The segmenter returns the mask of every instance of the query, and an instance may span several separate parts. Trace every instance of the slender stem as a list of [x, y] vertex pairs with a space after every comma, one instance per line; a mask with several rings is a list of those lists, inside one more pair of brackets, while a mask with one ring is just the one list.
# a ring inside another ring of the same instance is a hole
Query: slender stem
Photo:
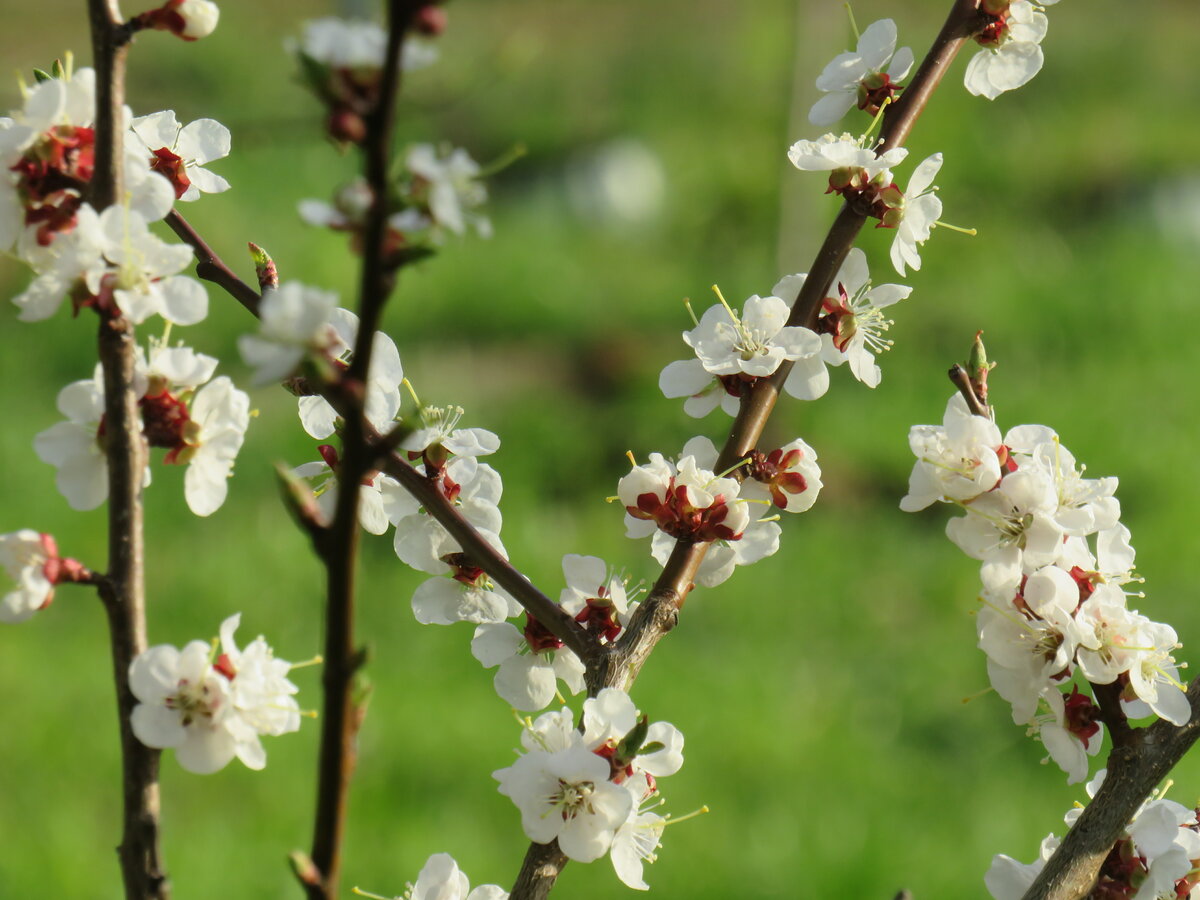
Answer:
[[324, 703], [318, 769], [318, 787], [311, 858], [319, 877], [304, 884], [308, 897], [324, 899], [337, 897], [349, 784], [356, 761], [356, 742], [360, 718], [353, 694], [356, 674], [363, 657], [354, 645], [355, 581], [359, 543], [358, 511], [359, 493], [356, 484], [346, 491], [340, 482], [336, 510], [329, 531], [316, 545], [326, 569], [326, 605], [323, 683]]
[[[170, 894], [159, 845], [159, 752], [142, 744], [131, 731], [131, 716], [137, 701], [128, 687], [129, 667], [135, 657], [146, 649], [142, 483], [146, 462], [137, 398], [133, 388], [137, 346], [131, 324], [121, 315], [100, 313], [98, 351], [103, 370], [105, 397], [105, 453], [107, 462], [109, 546], [108, 570], [99, 590], [108, 617], [122, 751], [123, 834], [118, 851], [127, 900], [167, 900]], [[124, 87], [128, 32], [123, 26], [116, 0], [88, 0], [97, 83], [95, 130], [95, 168], [88, 199], [98, 211], [118, 202], [122, 196]]]
[[220, 286], [255, 316], [259, 316], [260, 293], [239, 278], [216, 254], [180, 213], [174, 210], [167, 215], [165, 221], [178, 237], [193, 248], [197, 260], [196, 271], [197, 277]]
[[990, 407], [979, 398], [969, 374], [963, 366], [956, 364], [948, 370], [948, 377], [963, 397], [970, 412], [975, 415], [990, 419], [992, 415]]
[[[326, 631], [323, 717], [311, 862], [317, 877], [302, 881], [309, 900], [332, 900], [337, 896], [349, 785], [356, 759], [356, 742], [363, 711], [354, 696], [355, 676], [366, 655], [355, 647], [354, 630], [356, 572], [360, 537], [358, 514], [362, 478], [376, 465], [377, 454], [372, 444], [381, 438], [363, 417], [375, 333], [395, 279], [385, 262], [388, 208], [388, 169], [404, 38], [419, 5], [411, 0], [388, 0], [388, 38], [378, 97], [365, 119], [366, 133], [363, 143], [366, 178], [374, 196], [364, 229], [357, 332], [351, 364], [338, 384], [339, 411], [346, 423], [343, 433], [343, 452], [338, 473], [338, 494], [334, 518], [317, 548], [327, 570]], [[209, 250], [210, 263], [218, 262]]]

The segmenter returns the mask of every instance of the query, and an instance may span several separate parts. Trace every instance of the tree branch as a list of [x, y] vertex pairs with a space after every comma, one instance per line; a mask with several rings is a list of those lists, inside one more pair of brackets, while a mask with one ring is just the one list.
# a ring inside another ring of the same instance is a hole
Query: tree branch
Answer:
[[385, 262], [389, 192], [389, 169], [396, 98], [398, 94], [403, 41], [420, 4], [414, 0], [388, 0], [388, 37], [378, 96], [365, 118], [366, 132], [363, 142], [365, 175], [373, 197], [364, 230], [357, 333], [349, 368], [342, 374], [337, 392], [342, 402], [337, 408], [344, 420], [342, 457], [337, 473], [338, 496], [333, 520], [318, 547], [327, 571], [326, 637], [323, 685], [325, 695], [311, 861], [320, 878], [302, 881], [310, 900], [332, 900], [337, 896], [349, 782], [355, 765], [357, 733], [363, 713], [353, 695], [356, 673], [366, 655], [354, 644], [355, 582], [360, 536], [359, 509], [362, 478], [376, 466], [380, 436], [366, 420], [364, 413], [374, 336], [395, 279]]
[[[646, 600], [639, 607], [624, 635], [619, 639], [616, 659], [596, 660], [602, 671], [589, 666], [588, 683], [591, 697], [606, 685], [629, 689], [658, 641], [672, 628], [709, 545], [679, 541]], [[903, 143], [939, 82], [966, 40], [978, 30], [982, 21], [975, 0], [955, 0], [946, 22], [910, 84], [884, 120], [882, 151]], [[815, 327], [821, 304], [867, 217], [847, 202], [837, 215], [793, 305], [787, 324]], [[744, 399], [714, 469], [727, 471], [756, 447], [793, 363], [785, 361], [770, 378], [761, 379]], [[510, 897], [515, 900], [546, 897], [567, 858], [559, 852], [546, 858], [532, 845]]]
[[1099, 791], [1078, 819], [1025, 895], [1024, 900], [1079, 900], [1090, 891], [1105, 859], [1141, 804], [1200, 737], [1200, 677], [1189, 685], [1188, 695], [1192, 710], [1189, 723], [1180, 727], [1162, 719], [1145, 729], [1130, 729], [1127, 743], [1115, 745], [1109, 757], [1107, 774]]
[[193, 248], [197, 261], [195, 273], [197, 277], [215, 284], [222, 288], [254, 315], [259, 316], [260, 293], [239, 278], [219, 257], [178, 211], [172, 210], [165, 219], [166, 223], [178, 237]]
[[[133, 388], [137, 346], [131, 324], [119, 313], [100, 312], [97, 350], [103, 370], [105, 401], [105, 448], [109, 494], [108, 500], [109, 552], [107, 574], [98, 588], [108, 617], [122, 754], [123, 833], [118, 852], [127, 900], [167, 900], [170, 894], [159, 845], [159, 751], [145, 746], [133, 734], [130, 723], [136, 700], [129, 688], [129, 668], [134, 658], [146, 649], [142, 483], [146, 462], [137, 397]], [[89, 200], [98, 212], [119, 201], [122, 194], [124, 93], [128, 32], [123, 26], [116, 0], [88, 0], [96, 78], [95, 168], [89, 191]]]

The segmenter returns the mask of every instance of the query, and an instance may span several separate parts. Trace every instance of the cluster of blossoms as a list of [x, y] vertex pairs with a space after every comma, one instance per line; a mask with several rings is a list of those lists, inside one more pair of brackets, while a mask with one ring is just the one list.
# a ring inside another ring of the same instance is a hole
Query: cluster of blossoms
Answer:
[[[193, 250], [187, 245], [166, 243], [150, 231], [150, 224], [165, 217], [176, 203], [229, 189], [228, 183], [202, 166], [229, 153], [229, 130], [206, 118], [182, 126], [170, 110], [135, 119], [127, 109], [124, 172], [126, 200], [99, 213], [83, 200], [94, 169], [95, 74], [90, 68], [73, 71], [69, 61], [26, 91], [23, 108], [0, 120], [0, 250], [12, 251], [36, 273], [28, 288], [13, 299], [22, 321], [50, 319], [68, 298], [75, 313], [86, 307], [139, 324], [156, 315], [175, 325], [195, 325], [207, 316], [207, 295], [198, 281], [179, 273], [193, 261]], [[149, 446], [164, 448], [166, 464], [188, 464], [184, 494], [193, 513], [209, 516], [225, 501], [227, 480], [249, 421], [249, 399], [225, 377], [212, 378], [218, 361], [185, 347], [154, 346], [148, 354], [139, 352], [134, 379], [144, 438]], [[57, 467], [57, 486], [74, 509], [92, 509], [107, 498], [103, 379], [98, 366], [92, 378], [67, 385], [58, 396], [58, 408], [67, 419], [36, 436], [35, 449], [41, 459]], [[182, 14], [192, 7], [166, 4]]]
[[[389, 256], [403, 257], [442, 241], [446, 233], [462, 236], [471, 228], [481, 237], [488, 238], [492, 233], [491, 220], [477, 210], [488, 200], [480, 166], [464, 149], [439, 147], [429, 144], [414, 144], [405, 153], [405, 165], [388, 194], [386, 249]], [[357, 252], [373, 199], [372, 192], [363, 179], [357, 177], [335, 191], [332, 204], [309, 198], [299, 203], [299, 215], [308, 224], [348, 233]]]
[[[185, 498], [191, 511], [200, 516], [209, 516], [221, 506], [227, 496], [228, 480], [250, 419], [249, 397], [226, 376], [212, 377], [218, 361], [184, 346], [170, 347], [152, 344], [148, 357], [139, 350], [134, 373], [134, 388], [139, 400], [143, 436], [150, 447], [164, 448], [164, 464], [188, 465], [184, 483]], [[57, 468], [56, 485], [74, 510], [94, 509], [108, 498], [103, 373], [98, 363], [92, 379], [71, 383], [60, 391], [56, 405], [67, 419], [36, 435], [34, 445], [38, 457]], [[150, 483], [150, 468], [145, 469], [145, 483]]]
[[683, 764], [683, 736], [674, 726], [663, 722], [649, 723], [623, 691], [609, 687], [583, 703], [582, 728], [577, 729], [570, 709], [545, 713], [527, 724], [521, 739], [525, 751], [512, 766], [494, 772], [501, 793], [509, 797], [521, 812], [522, 827], [529, 839], [542, 844], [556, 839], [564, 855], [580, 862], [592, 862], [608, 852], [620, 881], [637, 890], [649, 889], [643, 879], [643, 862], [653, 862], [660, 838], [669, 819], [653, 811], [661, 804], [656, 779], [676, 773]]
[[[393, 544], [396, 555], [406, 565], [432, 576], [415, 589], [411, 607], [419, 623], [444, 625], [465, 621], [477, 625], [471, 651], [486, 667], [500, 667], [494, 681], [499, 695], [520, 710], [541, 710], [554, 698], [560, 678], [574, 694], [583, 689], [583, 663], [537, 620], [528, 616], [522, 631], [506, 620], [521, 615], [521, 606], [492, 580], [438, 521], [394, 479], [379, 471], [368, 474], [360, 486], [359, 523], [370, 533], [381, 535], [394, 528]], [[460, 427], [463, 409], [419, 406], [416, 416], [401, 418], [403, 369], [395, 344], [384, 334], [376, 333], [368, 376], [366, 419], [378, 431], [410, 427], [399, 447], [416, 467], [499, 554], [506, 554], [500, 538], [502, 481], [495, 469], [478, 459], [496, 452], [501, 443], [495, 434], [482, 428]], [[295, 283], [286, 283], [263, 295], [259, 333], [241, 338], [242, 355], [256, 370], [255, 381], [268, 384], [306, 371], [316, 376], [347, 366], [358, 329], [357, 317], [336, 305], [336, 295]], [[564, 609], [614, 640], [629, 610], [623, 581], [593, 575], [599, 560], [568, 556], [563, 565], [568, 584], [562, 599]], [[331, 443], [317, 447], [322, 460], [300, 465], [293, 474], [309, 482], [319, 512], [328, 520], [336, 503], [338, 451]], [[338, 414], [328, 402], [316, 395], [299, 397], [299, 415], [303, 428], [316, 440], [325, 440], [338, 431]]]
[[[1200, 900], [1200, 809], [1186, 807], [1163, 796], [1165, 789], [1148, 798], [1134, 815], [1102, 864], [1096, 882], [1084, 900], [1108, 900], [1113, 897], [1133, 900]], [[1004, 854], [996, 855], [985, 878], [985, 884], [993, 900], [1021, 900], [1059, 845], [1059, 838], [1051, 833], [1042, 841], [1038, 858], [1029, 864], [1022, 864]], [[1086, 787], [1089, 798], [1094, 798], [1105, 778], [1106, 770], [1100, 770]], [[1084, 810], [1077, 806], [1065, 815], [1066, 825], [1073, 826]]]
[[[390, 900], [506, 900], [510, 894], [494, 884], [482, 885], [471, 890], [468, 877], [460, 870], [456, 861], [449, 854], [439, 853], [430, 856], [421, 870], [415, 884], [409, 884], [403, 894]], [[380, 900], [389, 900], [385, 897], [355, 889], [357, 895]]]
[[[886, 19], [871, 24], [860, 34], [856, 49], [840, 54], [826, 66], [815, 84], [823, 94], [809, 113], [810, 122], [821, 127], [833, 126], [855, 105], [875, 118], [864, 135], [828, 133], [815, 140], [798, 140], [789, 150], [789, 160], [802, 171], [829, 171], [828, 192], [839, 194], [861, 214], [878, 220], [878, 227], [896, 229], [889, 257], [898, 273], [904, 277], [907, 268], [921, 269], [919, 249], [929, 238], [943, 208], [932, 182], [943, 162], [940, 152], [929, 157], [916, 167], [905, 190], [895, 184], [891, 170], [908, 156], [905, 148], [884, 146], [870, 136], [887, 106], [906, 88], [898, 84], [912, 69], [913, 55], [907, 47], [896, 51], [897, 31], [894, 21]], [[1040, 44], [1048, 26], [1040, 5], [1024, 0], [982, 0], [979, 13], [984, 23], [974, 38], [984, 48], [970, 61], [964, 80], [969, 92], [991, 98], [1027, 83], [1040, 69], [1044, 60]]]
[[822, 397], [830, 385], [827, 367], [848, 364], [855, 379], [872, 388], [878, 385], [882, 375], [875, 356], [892, 346], [884, 335], [893, 323], [882, 310], [910, 296], [911, 288], [893, 284], [872, 285], [865, 254], [856, 247], [849, 252], [820, 306], [815, 328], [787, 325], [792, 307], [808, 277], [803, 273], [785, 276], [773, 287], [771, 296], [748, 298], [740, 315], [723, 301], [709, 308], [692, 329], [683, 333], [684, 342], [693, 348], [696, 358], [672, 362], [660, 373], [659, 386], [667, 398], [685, 398], [684, 410], [693, 417], [703, 417], [718, 406], [729, 415], [736, 415], [741, 398], [746, 397], [760, 379], [772, 376], [785, 361], [791, 366], [782, 389], [798, 399], [811, 400]]
[[[288, 42], [288, 48], [298, 58], [304, 82], [329, 111], [326, 126], [331, 137], [340, 142], [360, 143], [367, 135], [365, 119], [375, 105], [381, 85], [388, 36], [381, 27], [370, 21], [329, 17], [306, 22], [301, 40]], [[420, 10], [415, 21], [422, 37], [407, 37], [401, 51], [401, 64], [404, 70], [411, 71], [431, 66], [438, 58], [437, 50], [426, 38], [440, 34], [445, 26], [445, 14], [440, 8], [430, 5]]]
[[129, 673], [130, 689], [139, 702], [132, 713], [131, 728], [141, 742], [153, 748], [173, 748], [182, 768], [205, 775], [225, 767], [235, 756], [251, 769], [263, 769], [267, 759], [259, 737], [298, 731], [302, 715], [293, 696], [298, 689], [286, 678], [293, 664], [276, 658], [261, 635], [241, 650], [233, 638], [240, 621], [240, 613], [227, 618], [220, 627], [220, 654], [215, 642], [191, 641], [182, 650], [166, 644], [149, 648], [132, 662]]
[[981, 561], [982, 605], [977, 622], [980, 648], [985, 652], [991, 686], [1011, 704], [1014, 722], [1029, 726], [1073, 783], [1087, 779], [1087, 755], [1097, 753], [1102, 740], [1099, 709], [1074, 678], [1077, 671], [1086, 685], [1119, 685], [1123, 713], [1134, 718], [1155, 715], [1182, 726], [1190, 719], [1190, 709], [1172, 653], [1180, 646], [1175, 631], [1128, 608], [1125, 585], [1133, 581], [1134, 552], [1115, 497], [1117, 478], [1087, 478], [1053, 430], [1041, 425], [1019, 425], [1002, 435], [992, 420], [970, 413], [964, 399], [956, 394], [948, 403], [942, 426], [914, 426], [908, 440], [917, 459], [901, 509], [916, 512], [939, 500], [960, 507], [966, 514], [947, 523], [947, 535], [965, 554]]
[[665, 564], [678, 540], [712, 544], [695, 576], [698, 584], [711, 587], [728, 580], [736, 566], [751, 564], [777, 552], [781, 530], [775, 516], [760, 516], [750, 509], [775, 507], [796, 513], [810, 508], [821, 486], [815, 452], [800, 439], [769, 454], [754, 453], [746, 464], [749, 477], [744, 481], [712, 471], [719, 455], [711, 440], [700, 435], [688, 441], [676, 463], [652, 452], [649, 463], [636, 466], [618, 482], [618, 499], [625, 508], [626, 536], [636, 539], [652, 535], [651, 553], [660, 564]]
[[[429, 253], [448, 233], [463, 236], [470, 227], [484, 239], [491, 236], [491, 221], [478, 210], [488, 199], [480, 165], [464, 150], [423, 143], [409, 146], [382, 202], [387, 203], [386, 259], [400, 261]], [[366, 136], [365, 118], [376, 102], [383, 67], [387, 37], [383, 29], [371, 22], [326, 18], [306, 23], [302, 39], [289, 45], [301, 65], [304, 81], [329, 110], [327, 126], [330, 135], [339, 142], [360, 143]], [[299, 203], [299, 214], [306, 223], [348, 233], [356, 253], [361, 248], [363, 230], [376, 198], [361, 176], [336, 189], [331, 203], [308, 198]], [[436, 61], [437, 53], [429, 39], [443, 33], [446, 15], [441, 7], [431, 3], [418, 9], [414, 21], [416, 35], [406, 38], [400, 57], [404, 70], [422, 69]]]

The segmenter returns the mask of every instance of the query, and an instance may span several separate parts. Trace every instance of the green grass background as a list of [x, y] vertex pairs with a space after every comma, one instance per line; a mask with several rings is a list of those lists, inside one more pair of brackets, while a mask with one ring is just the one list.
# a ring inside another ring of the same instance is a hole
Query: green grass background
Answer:
[[[976, 239], [938, 231], [897, 315], [881, 387], [870, 392], [839, 369], [821, 403], [782, 403], [769, 429], [780, 443], [800, 434], [820, 451], [826, 489], [813, 511], [787, 522], [780, 552], [714, 590], [697, 591], [637, 683], [637, 704], [685, 732], [687, 765], [662, 785], [676, 815], [708, 803], [712, 814], [670, 829], [648, 879], [661, 897], [886, 898], [908, 886], [919, 900], [982, 897], [982, 875], [996, 851], [1027, 859], [1082, 791], [1041, 758], [995, 694], [962, 703], [988, 683], [972, 625], [978, 569], [943, 537], [944, 511], [903, 515], [910, 424], [938, 421], [950, 389], [943, 373], [982, 327], [999, 366], [991, 382], [1001, 424], [1050, 423], [1094, 475], [1115, 474], [1147, 587], [1143, 611], [1178, 628], [1187, 659], [1200, 634], [1195, 582], [1197, 483], [1194, 367], [1200, 247], [1200, 130], [1191, 111], [1196, 10], [1188, 0], [1078, 0], [1053, 7], [1045, 70], [1026, 88], [992, 103], [966, 95], [957, 63], [909, 142], [914, 161], [940, 149], [946, 220], [980, 229]], [[529, 155], [493, 180], [494, 240], [451, 241], [439, 257], [404, 275], [386, 322], [424, 399], [461, 404], [505, 442], [493, 462], [506, 478], [504, 539], [516, 564], [552, 595], [560, 589], [563, 553], [597, 553], [643, 580], [656, 575], [645, 544], [623, 538], [620, 511], [602, 501], [627, 467], [624, 450], [674, 452], [698, 430], [720, 439], [726, 419], [691, 420], [655, 390], [659, 369], [684, 355], [685, 295], [704, 308], [715, 280], [735, 302], [806, 266], [838, 204], [785, 162], [788, 144], [818, 132], [804, 121], [820, 66], [852, 41], [837, 2], [456, 0], [438, 66], [407, 79], [400, 116], [401, 140], [449, 139], [486, 161], [523, 142]], [[397, 895], [431, 852], [450, 851], [475, 882], [511, 883], [526, 846], [513, 805], [495, 791], [490, 772], [511, 762], [518, 730], [469, 650], [470, 627], [419, 627], [408, 605], [421, 576], [399, 565], [386, 538], [364, 547], [360, 635], [371, 645], [374, 692], [350, 802], [344, 881]], [[215, 166], [235, 187], [185, 210], [218, 251], [248, 275], [245, 240], [266, 245], [287, 277], [352, 294], [355, 269], [341, 237], [299, 224], [296, 200], [324, 196], [355, 167], [320, 138], [314, 102], [297, 86], [281, 40], [330, 3], [223, 3], [221, 28], [194, 46], [155, 33], [139, 37], [132, 52], [128, 99], [138, 114], [174, 107], [182, 120], [213, 116], [233, 129], [234, 155]], [[46, 613], [0, 634], [0, 897], [118, 898], [119, 773], [104, 615], [89, 592], [66, 588]], [[320, 571], [272, 491], [269, 463], [316, 458], [285, 394], [263, 388], [226, 506], [206, 521], [187, 513], [179, 471], [157, 468], [148, 495], [150, 641], [185, 644], [240, 609], [246, 638], [263, 632], [284, 658], [305, 659], [319, 649]], [[309, 721], [298, 735], [268, 741], [269, 767], [194, 777], [163, 757], [164, 847], [177, 898], [297, 898], [284, 855], [309, 843], [317, 730]], [[101, 566], [105, 513], [72, 514], [29, 448], [32, 435], [56, 422], [56, 391], [92, 371], [94, 323], [89, 315], [26, 325], [1, 306], [0, 532], [29, 526], [56, 534], [64, 552]], [[662, 210], [637, 224], [581, 214], [566, 192], [567, 172], [614, 139], [636, 140], [660, 161], [665, 181]], [[67, 47], [89, 59], [82, 3], [47, 0], [11, 14], [0, 47], [7, 70], [44, 66]], [[244, 381], [234, 340], [253, 325], [237, 305], [210, 288], [210, 321], [181, 335]], [[938, 27], [946, 2], [892, 5], [862, 0], [859, 23], [893, 13], [919, 56]], [[600, 898], [625, 894], [607, 861], [568, 867], [557, 890], [565, 897]], [[1185, 760], [1172, 796], [1190, 803], [1200, 794], [1200, 765]], [[866, 230], [861, 243], [886, 282], [888, 234]], [[297, 672], [303, 705], [319, 706], [319, 671]], [[2, 292], [15, 295], [28, 276], [0, 260]]]

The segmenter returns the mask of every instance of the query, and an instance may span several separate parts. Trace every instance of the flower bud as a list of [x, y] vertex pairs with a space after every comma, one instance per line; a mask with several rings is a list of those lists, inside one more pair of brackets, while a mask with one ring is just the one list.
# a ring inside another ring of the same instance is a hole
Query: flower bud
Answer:
[[177, 32], [184, 40], [196, 40], [207, 36], [215, 30], [219, 19], [219, 7], [210, 0], [182, 0], [175, 9], [177, 13], [184, 21], [183, 31]]
[[211, 0], [169, 0], [160, 7], [140, 14], [134, 21], [139, 28], [169, 31], [184, 40], [193, 41], [207, 36], [215, 30], [219, 20], [219, 7]]
[[417, 11], [413, 23], [415, 30], [421, 34], [431, 37], [439, 36], [444, 32], [447, 22], [447, 15], [441, 6], [433, 4], [427, 4]]

